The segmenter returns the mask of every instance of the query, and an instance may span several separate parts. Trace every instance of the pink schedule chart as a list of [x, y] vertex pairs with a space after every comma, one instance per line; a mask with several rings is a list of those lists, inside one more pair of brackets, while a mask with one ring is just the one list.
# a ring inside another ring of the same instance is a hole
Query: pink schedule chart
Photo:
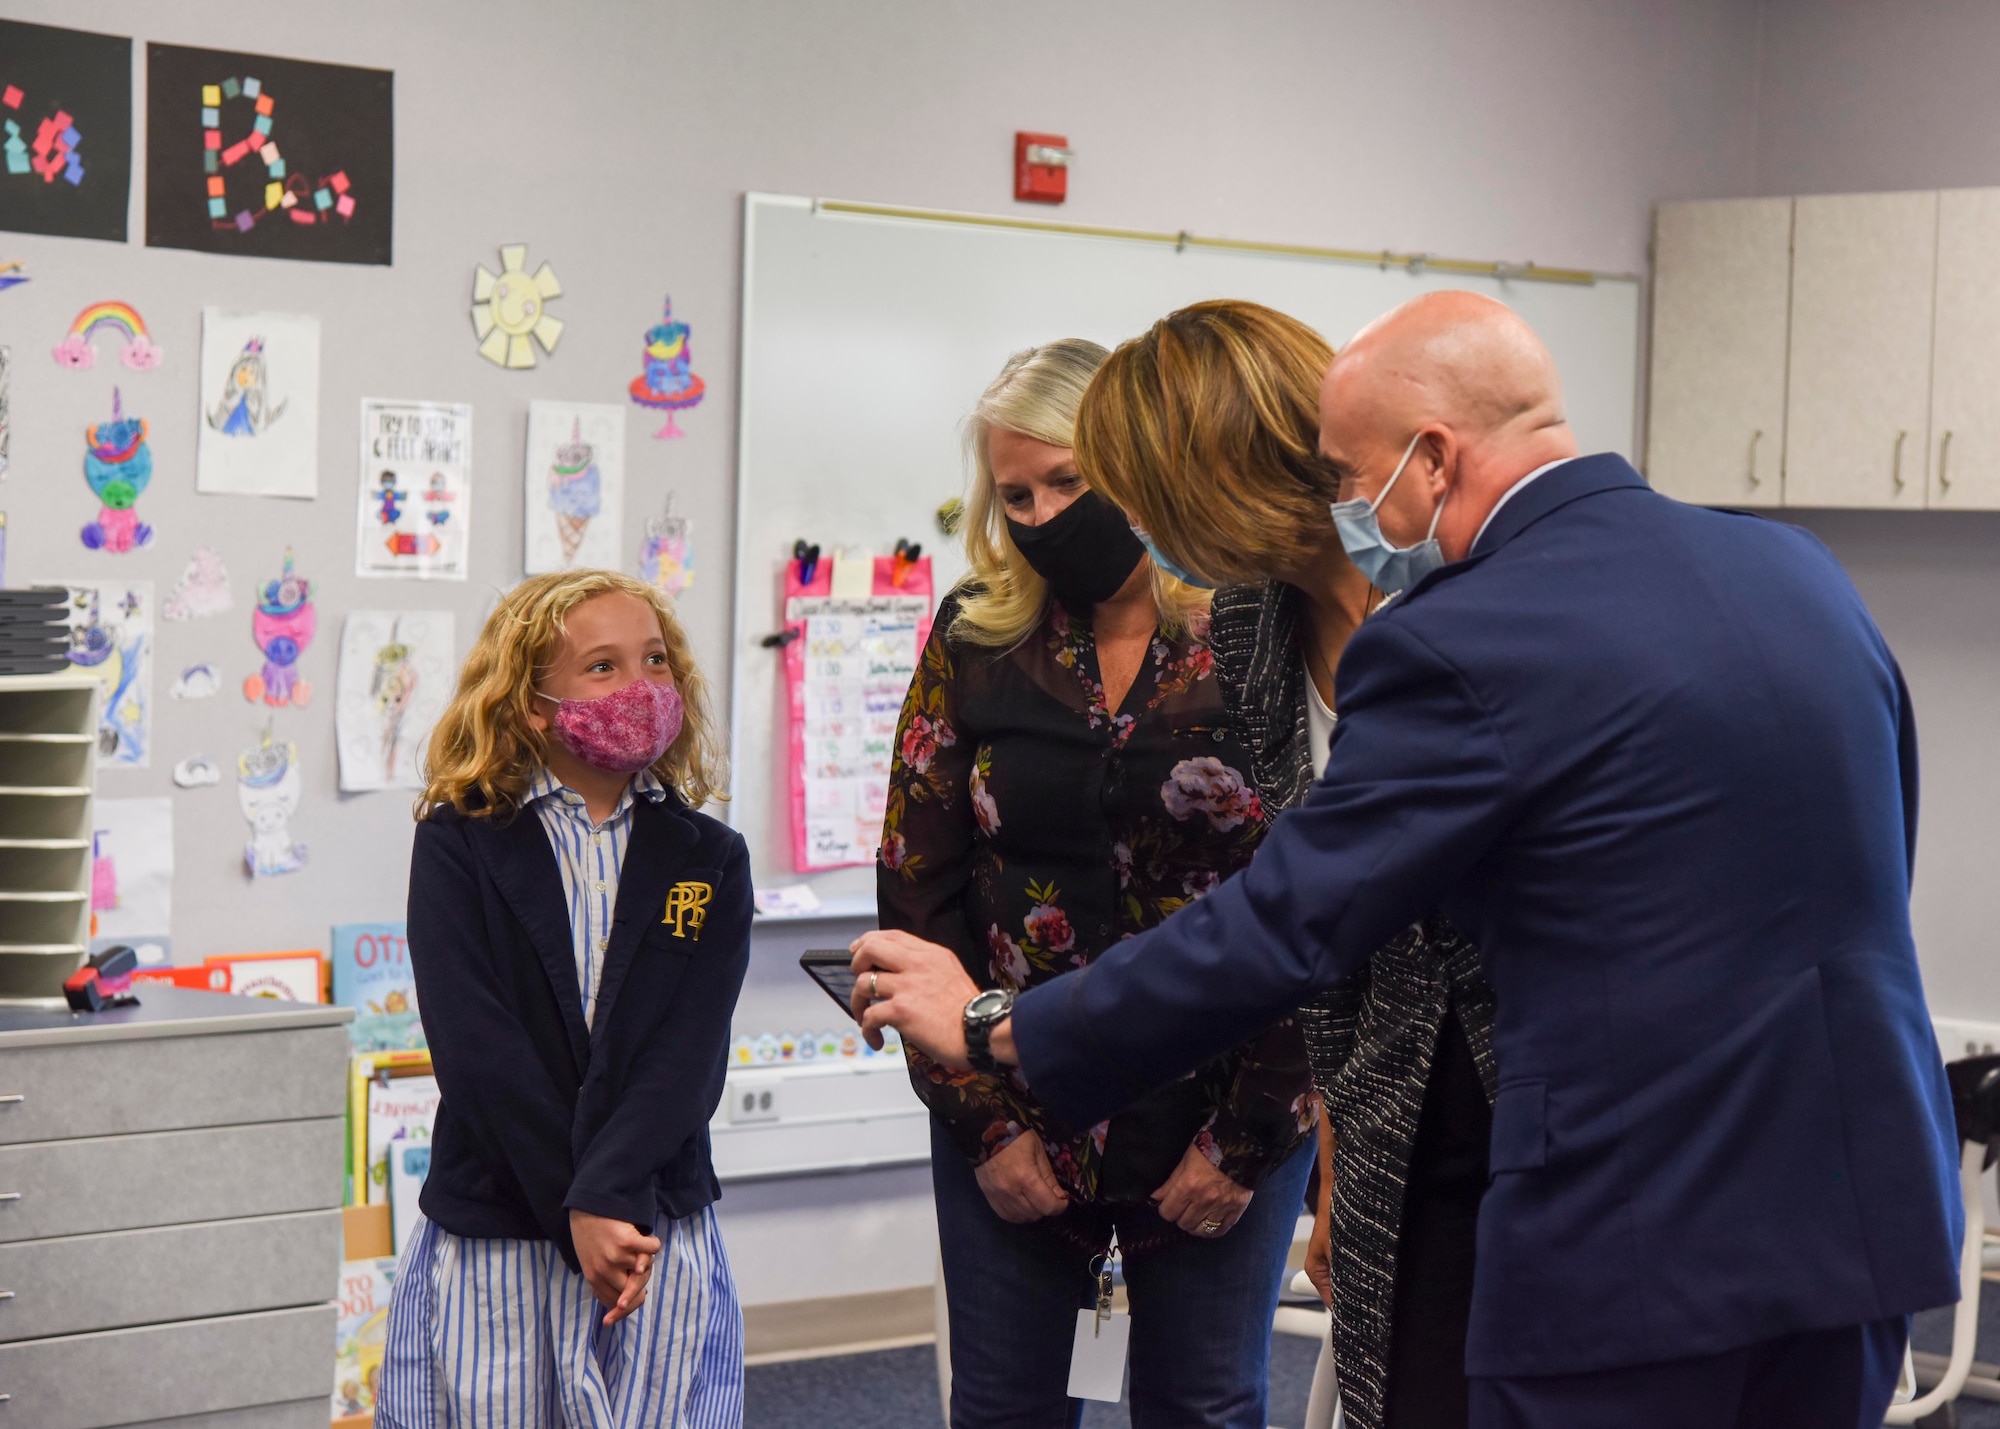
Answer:
[[793, 637], [785, 647], [788, 724], [789, 799], [794, 871], [805, 873], [872, 863], [880, 842], [897, 720], [932, 621], [932, 576], [929, 558], [900, 562], [894, 557], [874, 557], [868, 592], [835, 594], [834, 560], [819, 561], [811, 583], [800, 581], [800, 562], [789, 562], [786, 571], [785, 626]]

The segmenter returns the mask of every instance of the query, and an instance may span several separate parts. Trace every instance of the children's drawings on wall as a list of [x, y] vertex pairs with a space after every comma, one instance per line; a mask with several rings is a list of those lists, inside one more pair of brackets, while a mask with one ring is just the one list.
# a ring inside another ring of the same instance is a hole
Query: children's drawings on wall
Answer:
[[82, 528], [80, 538], [85, 548], [123, 554], [151, 542], [154, 528], [139, 519], [134, 504], [150, 483], [153, 466], [146, 421], [123, 416], [121, 390], [113, 387], [113, 420], [88, 427], [84, 467], [87, 483], [102, 505], [94, 521]]
[[171, 698], [183, 700], [198, 700], [214, 696], [220, 688], [220, 675], [215, 666], [204, 662], [186, 667], [176, 679], [170, 691]]
[[[168, 797], [97, 799], [93, 805], [92, 951], [117, 943], [132, 945], [146, 962], [164, 962], [170, 945], [172, 880], [174, 863], [172, 798]], [[159, 956], [143, 956], [153, 947], [159, 949]]]
[[131, 171], [131, 41], [127, 38], [0, 19], [0, 229], [124, 242]]
[[164, 603], [162, 615], [168, 621], [182, 621], [224, 613], [233, 607], [233, 598], [227, 571], [218, 553], [211, 547], [202, 547], [195, 552]]
[[316, 612], [310, 598], [310, 582], [294, 573], [292, 551], [287, 547], [281, 575], [260, 587], [252, 619], [253, 639], [265, 658], [261, 671], [245, 679], [244, 698], [273, 706], [306, 705], [311, 697], [311, 684], [299, 676], [298, 662], [316, 631]]
[[102, 683], [98, 748], [100, 765], [142, 768], [149, 766], [151, 731], [154, 587], [152, 581], [69, 581], [69, 662], [74, 669]]
[[432, 728], [450, 698], [455, 672], [453, 614], [441, 611], [353, 611], [344, 621], [336, 686], [336, 725], [340, 787], [343, 792], [422, 787], [422, 759]]
[[526, 534], [525, 571], [532, 574], [586, 567], [617, 567], [620, 563], [623, 496], [624, 408], [614, 405], [534, 401], [530, 407], [525, 476]]
[[362, 399], [361, 474], [357, 523], [357, 575], [462, 580], [467, 576], [471, 493], [471, 405]]
[[320, 329], [317, 317], [274, 313], [234, 314], [204, 310], [200, 384], [201, 416], [197, 457], [197, 490], [208, 493], [309, 497], [317, 495], [317, 409]]
[[391, 261], [393, 170], [393, 74], [383, 71], [264, 56], [153, 44], [148, 45], [147, 244], [229, 254], [386, 265]]
[[24, 271], [24, 261], [19, 259], [0, 262], [0, 291], [29, 282], [30, 278]]
[[471, 314], [480, 355], [496, 365], [522, 370], [536, 366], [535, 343], [546, 353], [553, 354], [565, 325], [546, 311], [546, 304], [563, 292], [552, 266], [544, 261], [532, 275], [525, 270], [527, 245], [503, 245], [499, 250], [503, 269], [497, 275], [483, 265], [476, 266]]
[[693, 578], [692, 524], [690, 519], [673, 514], [671, 496], [666, 514], [648, 519], [640, 551], [641, 577], [657, 587], [673, 600], [691, 586]]
[[182, 788], [195, 788], [217, 785], [220, 780], [220, 771], [212, 758], [204, 754], [196, 754], [179, 761], [173, 768], [172, 777], [175, 784]]
[[288, 821], [297, 812], [302, 785], [296, 744], [275, 742], [271, 728], [267, 726], [258, 744], [240, 753], [237, 763], [239, 805], [252, 834], [245, 850], [245, 867], [252, 878], [292, 873], [306, 865], [307, 846], [293, 838]]
[[127, 368], [147, 372], [158, 367], [164, 356], [162, 349], [152, 341], [143, 318], [131, 305], [116, 300], [91, 304], [78, 314], [66, 336], [53, 350], [54, 361], [63, 366], [82, 371], [94, 367], [97, 357], [95, 341], [99, 332], [109, 332], [119, 343], [119, 359]]
[[700, 404], [706, 384], [692, 371], [688, 325], [673, 318], [670, 297], [665, 301], [663, 321], [647, 330], [643, 373], [632, 380], [628, 390], [633, 403], [667, 412], [665, 424], [653, 434], [655, 438], [677, 438], [684, 435], [675, 422], [675, 413]]
[[11, 359], [11, 347], [0, 344], [0, 478], [8, 473], [10, 457], [11, 417], [10, 413]]

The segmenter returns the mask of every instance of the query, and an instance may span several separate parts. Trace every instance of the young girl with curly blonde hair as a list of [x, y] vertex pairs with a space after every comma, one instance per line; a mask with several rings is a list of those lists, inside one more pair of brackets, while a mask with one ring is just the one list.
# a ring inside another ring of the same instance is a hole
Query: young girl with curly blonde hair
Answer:
[[742, 1319], [711, 1203], [719, 1196], [706, 1127], [722, 1093], [731, 1012], [746, 969], [752, 897], [744, 840], [699, 807], [722, 794], [723, 771], [703, 679], [672, 610], [652, 587], [613, 571], [585, 570], [535, 577], [510, 592], [488, 619], [432, 738], [410, 873], [409, 947], [441, 1095], [419, 1222], [400, 1255], [376, 1415], [383, 1428], [741, 1425]]

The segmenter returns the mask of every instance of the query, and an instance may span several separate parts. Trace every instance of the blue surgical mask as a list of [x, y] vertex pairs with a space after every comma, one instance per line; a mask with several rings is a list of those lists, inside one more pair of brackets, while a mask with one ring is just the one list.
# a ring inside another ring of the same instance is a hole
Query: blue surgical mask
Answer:
[[1164, 557], [1148, 534], [1136, 524], [1130, 524], [1132, 533], [1144, 547], [1147, 553], [1159, 568], [1183, 583], [1197, 589], [1215, 589], [1213, 583], [1202, 579], [1184, 570]]
[[1343, 546], [1352, 563], [1380, 590], [1391, 595], [1408, 589], [1427, 574], [1447, 563], [1435, 535], [1444, 502], [1441, 498], [1425, 540], [1402, 550], [1389, 545], [1380, 528], [1376, 513], [1405, 468], [1422, 434], [1413, 437], [1387, 484], [1373, 501], [1357, 498], [1331, 504], [1330, 512]]

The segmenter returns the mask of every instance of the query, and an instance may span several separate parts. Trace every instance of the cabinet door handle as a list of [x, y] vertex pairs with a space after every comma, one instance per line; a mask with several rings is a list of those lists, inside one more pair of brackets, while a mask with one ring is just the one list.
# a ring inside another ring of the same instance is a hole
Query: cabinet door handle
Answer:
[[1755, 429], [1749, 444], [1747, 474], [1749, 484], [1753, 489], [1762, 485], [1757, 472], [1757, 450], [1763, 434], [1762, 429]]
[[1939, 457], [1939, 483], [1941, 491], [1948, 491], [1951, 484], [1948, 475], [1948, 456], [1953, 434], [1951, 430], [1946, 430], [1942, 435]]
[[1900, 493], [1906, 484], [1901, 474], [1901, 464], [1903, 449], [1908, 433], [1904, 430], [1898, 430], [1893, 452], [1892, 479], [1895, 490]]
[[18, 1192], [0, 1192], [0, 1202], [10, 1202], [22, 1199], [22, 1193]]
[[0, 1104], [18, 1104], [25, 1101], [25, 1094], [0, 1094]]

